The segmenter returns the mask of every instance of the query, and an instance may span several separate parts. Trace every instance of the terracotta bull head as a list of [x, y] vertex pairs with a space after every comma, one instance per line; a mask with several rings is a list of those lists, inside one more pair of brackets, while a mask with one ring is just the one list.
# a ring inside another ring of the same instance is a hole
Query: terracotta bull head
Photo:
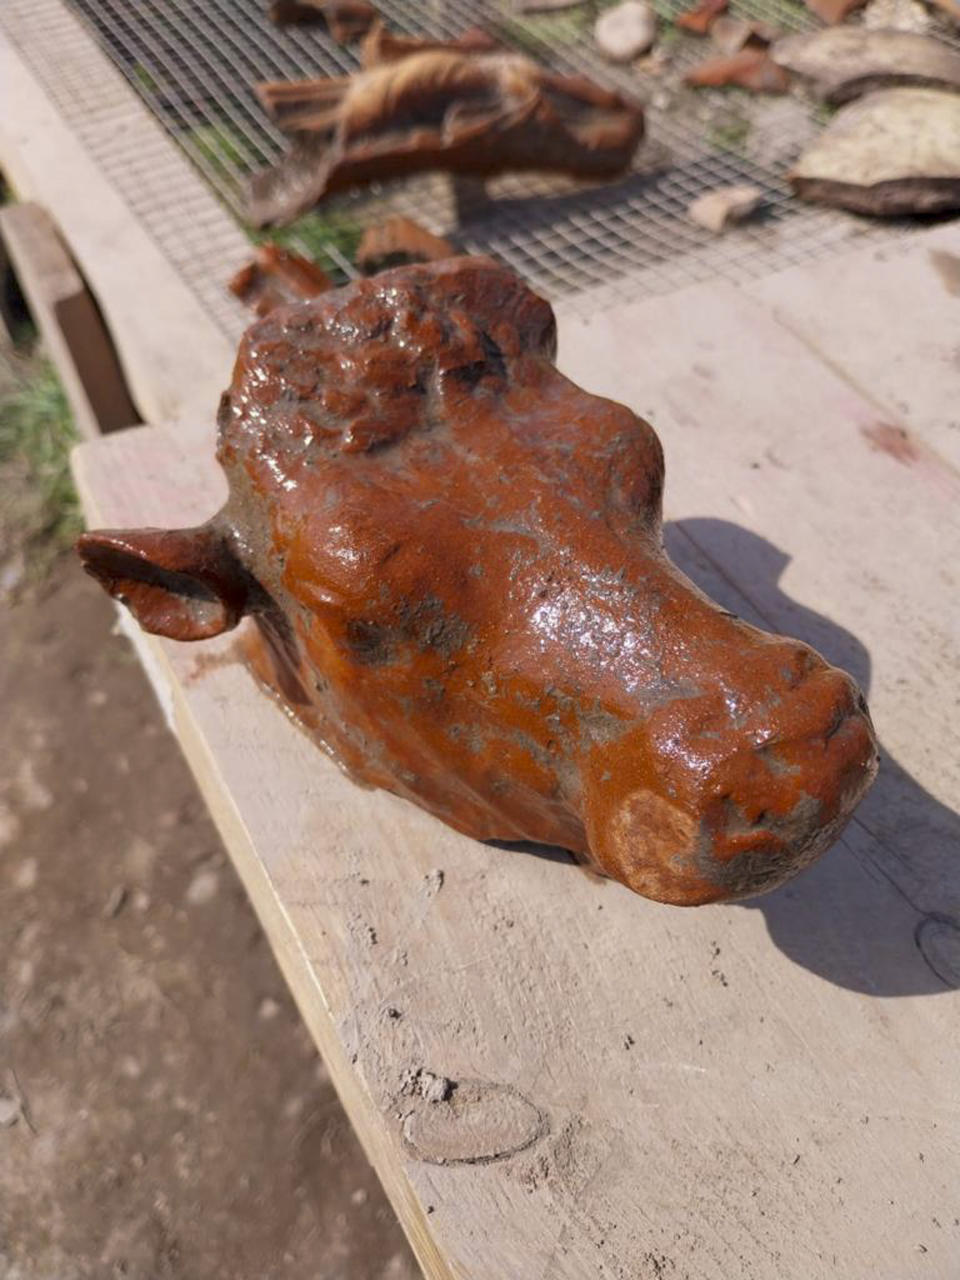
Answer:
[[863, 699], [851, 680], [801, 643], [757, 631], [711, 603], [666, 560], [661, 544], [662, 449], [652, 428], [627, 408], [583, 392], [554, 369], [555, 323], [550, 306], [510, 273], [484, 258], [468, 258], [399, 269], [275, 312], [252, 327], [242, 341], [232, 386], [220, 404], [218, 456], [230, 479], [230, 500], [208, 524], [190, 531], [91, 531], [78, 544], [86, 568], [152, 632], [182, 640], [204, 639], [253, 617], [256, 665], [318, 742], [356, 779], [407, 797], [470, 836], [561, 845], [642, 895], [682, 905], [755, 894], [793, 875], [833, 841], [876, 772], [875, 741]]

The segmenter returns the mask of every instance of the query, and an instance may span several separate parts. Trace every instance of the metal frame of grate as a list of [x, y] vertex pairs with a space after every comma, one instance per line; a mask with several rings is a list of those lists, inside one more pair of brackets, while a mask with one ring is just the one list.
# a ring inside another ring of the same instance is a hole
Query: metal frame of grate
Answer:
[[[789, 161], [818, 129], [813, 106], [796, 97], [766, 101], [724, 91], [674, 90], [671, 102], [658, 77], [612, 66], [600, 57], [588, 36], [596, 0], [560, 14], [521, 18], [510, 11], [511, 0], [379, 0], [378, 7], [391, 27], [406, 34], [448, 38], [479, 22], [557, 70], [582, 73], [647, 100], [649, 141], [640, 149], [634, 170], [621, 181], [589, 188], [529, 175], [511, 175], [486, 186], [436, 176], [391, 183], [333, 198], [288, 230], [284, 240], [317, 256], [340, 277], [353, 274], [349, 251], [359, 228], [392, 211], [409, 213], [470, 251], [494, 253], [553, 298], [606, 287], [615, 297], [666, 291], [714, 275], [738, 280], [815, 258], [851, 237], [872, 233], [864, 223], [847, 215], [804, 207], [791, 198], [782, 178]], [[284, 139], [262, 111], [252, 90], [256, 81], [345, 74], [357, 66], [355, 53], [318, 28], [276, 27], [266, 14], [266, 0], [67, 0], [163, 127], [172, 135], [241, 222], [248, 173], [276, 161], [284, 150]], [[719, 241], [691, 223], [685, 211], [696, 194], [734, 181], [756, 184], [767, 196], [763, 217]], [[734, 0], [733, 11], [793, 30], [813, 24], [797, 0]], [[674, 37], [670, 52], [679, 69], [707, 52], [704, 41]], [[656, 0], [664, 18], [683, 7], [681, 0]]]

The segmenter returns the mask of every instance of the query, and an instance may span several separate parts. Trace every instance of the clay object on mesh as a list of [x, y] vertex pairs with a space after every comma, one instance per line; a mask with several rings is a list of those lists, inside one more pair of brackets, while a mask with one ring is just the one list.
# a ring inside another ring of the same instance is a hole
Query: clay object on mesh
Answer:
[[363, 41], [361, 53], [362, 64], [366, 68], [392, 63], [420, 52], [490, 52], [500, 47], [500, 42], [480, 27], [469, 28], [455, 39], [447, 41], [430, 40], [400, 35], [386, 30], [382, 22], [376, 22]]
[[332, 281], [314, 262], [293, 251], [271, 243], [265, 243], [258, 247], [252, 260], [237, 272], [228, 283], [229, 290], [262, 318], [279, 306], [312, 298], [332, 287]]
[[270, 17], [279, 25], [303, 25], [324, 24], [336, 40], [345, 43], [364, 37], [378, 17], [376, 9], [364, 0], [273, 0], [270, 6]]
[[290, 151], [278, 166], [255, 175], [251, 182], [250, 217], [257, 226], [291, 221], [334, 190], [413, 173], [440, 170], [484, 176], [514, 169], [561, 172], [588, 178], [609, 178], [627, 169], [643, 132], [643, 114], [640, 106], [581, 77], [558, 77], [524, 57], [506, 53], [458, 53], [447, 50], [422, 52], [342, 78], [259, 85], [256, 92], [279, 127], [295, 138]]
[[900, 88], [872, 92], [840, 108], [817, 139], [802, 154], [787, 177], [797, 195], [806, 200], [835, 205], [869, 216], [895, 217], [941, 214], [960, 210], [960, 94], [925, 88]]
[[421, 262], [436, 261], [454, 256], [456, 251], [450, 242], [431, 233], [411, 219], [396, 215], [386, 219], [381, 223], [367, 228], [360, 241], [355, 258], [356, 264], [364, 271], [369, 273], [408, 262]]
[[684, 77], [685, 83], [698, 87], [724, 87], [733, 86], [759, 93], [779, 94], [786, 93], [790, 87], [790, 78], [787, 72], [772, 60], [766, 48], [749, 46], [729, 55], [723, 55], [709, 58], [690, 69]]
[[863, 699], [851, 679], [799, 642], [762, 633], [713, 604], [666, 559], [661, 540], [662, 448], [652, 428], [628, 408], [583, 392], [554, 367], [555, 323], [550, 305], [490, 259], [469, 257], [394, 270], [273, 313], [247, 331], [220, 412], [218, 457], [229, 480], [229, 501], [207, 524], [190, 530], [92, 531], [78, 541], [85, 567], [151, 631], [183, 641], [210, 637], [251, 616], [250, 661], [315, 739], [355, 780], [406, 797], [471, 837], [559, 845], [646, 897], [687, 905], [754, 894], [791, 877], [834, 840], [875, 774], [875, 741]]

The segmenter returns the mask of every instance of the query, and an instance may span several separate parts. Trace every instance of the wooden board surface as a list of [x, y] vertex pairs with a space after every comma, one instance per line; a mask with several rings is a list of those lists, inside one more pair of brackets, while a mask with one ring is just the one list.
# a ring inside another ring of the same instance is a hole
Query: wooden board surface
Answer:
[[824, 358], [853, 378], [862, 392], [897, 417], [903, 417], [956, 467], [960, 467], [960, 397], [956, 393], [960, 372], [960, 228], [955, 221], [920, 235], [900, 239], [804, 267], [778, 272], [747, 286], [748, 293], [772, 306], [777, 318]]
[[79, 433], [86, 438], [136, 424], [141, 420], [130, 398], [113, 345], [93, 299], [63, 243], [49, 214], [38, 204], [26, 202], [0, 208], [0, 239], [42, 338], [46, 352], [53, 361], [67, 397]]
[[[430, 1277], [551, 1280], [670, 1278], [698, 1280], [953, 1279], [960, 1265], [960, 1073], [956, 1054], [960, 996], [960, 863], [958, 689], [960, 478], [921, 434], [862, 394], [754, 299], [733, 289], [701, 287], [585, 320], [561, 314], [561, 367], [590, 389], [625, 401], [654, 421], [666, 448], [668, 540], [679, 563], [729, 608], [810, 641], [867, 686], [886, 758], [877, 784], [837, 847], [795, 883], [754, 903], [685, 911], [649, 903], [563, 863], [489, 848], [460, 837], [397, 798], [355, 789], [307, 742], [237, 663], [232, 639], [193, 647], [144, 639], [176, 729], [345, 1104]], [[183, 524], [209, 516], [224, 494], [206, 439], [149, 427], [80, 448], [76, 468], [92, 524]], [[428, 1074], [460, 1083], [451, 1100], [430, 1101], [445, 1091]]]

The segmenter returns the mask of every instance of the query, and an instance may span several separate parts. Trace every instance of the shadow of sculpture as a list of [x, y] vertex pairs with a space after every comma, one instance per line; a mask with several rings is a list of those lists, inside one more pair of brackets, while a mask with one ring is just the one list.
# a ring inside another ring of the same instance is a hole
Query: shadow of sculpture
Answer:
[[[882, 763], [878, 777], [837, 844], [810, 869], [779, 890], [741, 905], [763, 913], [772, 940], [790, 959], [839, 986], [878, 996], [932, 993], [960, 987], [960, 817], [924, 789], [904, 768], [882, 751], [883, 724], [878, 725]], [[870, 654], [855, 635], [787, 596], [778, 584], [790, 558], [764, 539], [728, 521], [703, 518], [667, 524], [664, 537], [672, 561], [719, 604], [764, 629], [785, 633], [807, 642], [856, 679], [869, 699], [871, 676]]]

